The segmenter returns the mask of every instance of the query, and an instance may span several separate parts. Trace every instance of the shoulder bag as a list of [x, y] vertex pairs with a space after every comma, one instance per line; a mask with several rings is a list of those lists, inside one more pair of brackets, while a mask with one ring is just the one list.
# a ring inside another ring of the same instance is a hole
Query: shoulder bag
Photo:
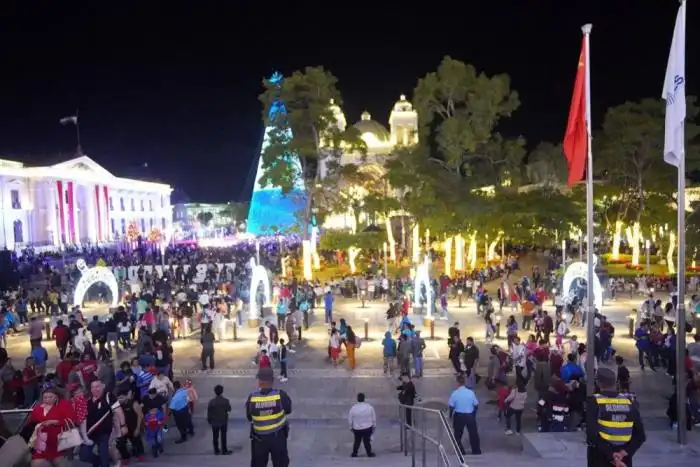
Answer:
[[58, 436], [58, 451], [63, 451], [72, 449], [82, 444], [83, 440], [80, 431], [70, 419], [67, 419], [64, 425], [64, 429]]

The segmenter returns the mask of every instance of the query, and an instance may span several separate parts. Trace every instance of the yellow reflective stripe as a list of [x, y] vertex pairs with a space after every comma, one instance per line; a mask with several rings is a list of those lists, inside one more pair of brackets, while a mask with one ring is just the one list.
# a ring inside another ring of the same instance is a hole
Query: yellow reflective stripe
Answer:
[[252, 416], [253, 421], [267, 421], [274, 420], [280, 418], [284, 416], [284, 412], [280, 412], [278, 413], [267, 415], [260, 415]]
[[266, 402], [272, 402], [280, 400], [281, 398], [279, 394], [275, 395], [267, 396], [251, 396], [250, 401], [251, 403]]
[[633, 427], [633, 423], [632, 421], [628, 421], [622, 422], [602, 420], [598, 420], [598, 423], [602, 426], [612, 428], [617, 428], [626, 429], [631, 428]]
[[258, 426], [254, 426], [254, 430], [257, 431], [268, 431], [276, 429], [282, 426], [286, 423], [286, 417], [284, 417], [278, 422], [271, 425]]
[[612, 404], [627, 405], [631, 405], [631, 401], [629, 399], [623, 398], [596, 398], [597, 403], [600, 404]]
[[600, 437], [605, 440], [615, 442], [627, 442], [631, 440], [631, 435], [611, 435], [603, 432], [599, 432]]

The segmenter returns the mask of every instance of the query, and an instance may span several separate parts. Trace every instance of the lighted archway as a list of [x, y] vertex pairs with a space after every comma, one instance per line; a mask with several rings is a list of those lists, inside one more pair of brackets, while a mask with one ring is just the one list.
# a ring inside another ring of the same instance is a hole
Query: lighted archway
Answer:
[[430, 261], [429, 257], [426, 255], [423, 264], [418, 265], [414, 279], [414, 308], [420, 307], [419, 295], [420, 297], [420, 289], [421, 285], [424, 285], [426, 289], [426, 303], [427, 311], [426, 316], [431, 316], [432, 312], [432, 290], [429, 271]]
[[[587, 263], [581, 262], [574, 262], [566, 270], [562, 282], [562, 296], [565, 300], [569, 296], [572, 285], [576, 279], [588, 280], [588, 267]], [[603, 290], [598, 276], [594, 272], [592, 281], [594, 297], [594, 305], [599, 311], [602, 310], [603, 302]], [[597, 264], [597, 256], [593, 256], [593, 265], [594, 271]]]
[[259, 311], [257, 305], [257, 290], [260, 283], [262, 283], [263, 287], [264, 307], [271, 306], [271, 294], [270, 285], [267, 272], [263, 266], [256, 264], [255, 258], [251, 258], [249, 262], [251, 269], [251, 280], [249, 294], [250, 305], [249, 308], [249, 319], [254, 320], [259, 319]]
[[88, 289], [94, 284], [100, 282], [104, 283], [109, 287], [112, 297], [110, 306], [115, 309], [118, 305], [119, 295], [118, 284], [114, 275], [109, 268], [100, 266], [89, 268], [83, 259], [79, 259], [76, 264], [77, 269], [81, 272], [81, 276], [75, 290], [73, 300], [73, 305], [81, 305]]

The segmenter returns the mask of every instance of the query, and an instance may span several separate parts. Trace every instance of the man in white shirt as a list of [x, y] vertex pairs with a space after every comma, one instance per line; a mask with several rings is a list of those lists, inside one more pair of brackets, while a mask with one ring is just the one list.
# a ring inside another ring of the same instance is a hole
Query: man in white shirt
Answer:
[[353, 451], [350, 457], [357, 457], [360, 444], [362, 442], [368, 457], [376, 457], [372, 451], [371, 442], [372, 435], [376, 426], [376, 416], [374, 408], [370, 404], [365, 401], [365, 393], [358, 393], [357, 398], [357, 403], [352, 406], [348, 415], [348, 420], [350, 428], [354, 435]]

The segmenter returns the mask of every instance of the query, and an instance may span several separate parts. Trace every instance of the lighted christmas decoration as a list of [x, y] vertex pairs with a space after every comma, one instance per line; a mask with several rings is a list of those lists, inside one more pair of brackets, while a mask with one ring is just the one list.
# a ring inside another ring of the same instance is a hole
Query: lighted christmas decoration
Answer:
[[135, 222], [130, 222], [128, 226], [127, 227], [126, 236], [129, 241], [136, 241], [138, 238], [140, 234], [138, 227]]
[[162, 241], [163, 239], [163, 235], [162, 231], [158, 228], [154, 226], [149, 233], [148, 238], [149, 241], [154, 243], [158, 243]]

